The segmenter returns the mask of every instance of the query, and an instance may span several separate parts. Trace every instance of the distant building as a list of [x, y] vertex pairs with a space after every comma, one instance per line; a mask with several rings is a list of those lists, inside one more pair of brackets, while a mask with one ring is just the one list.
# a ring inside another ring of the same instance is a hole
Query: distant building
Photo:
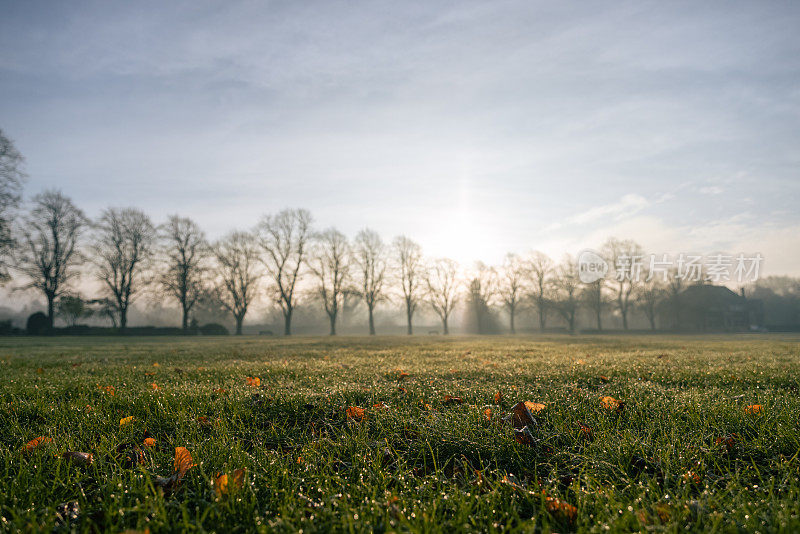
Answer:
[[660, 324], [671, 325], [677, 330], [700, 331], [745, 331], [762, 328], [764, 319], [763, 302], [759, 299], [747, 299], [743, 291], [739, 294], [724, 286], [697, 284], [688, 287], [678, 295], [677, 300], [667, 299], [660, 308]]

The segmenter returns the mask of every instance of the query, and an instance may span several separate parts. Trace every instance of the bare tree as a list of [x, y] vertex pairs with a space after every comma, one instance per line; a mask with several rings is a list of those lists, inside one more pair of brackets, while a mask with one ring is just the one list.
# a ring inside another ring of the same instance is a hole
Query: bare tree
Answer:
[[448, 320], [457, 302], [458, 282], [458, 264], [451, 259], [441, 258], [433, 262], [425, 271], [426, 296], [429, 303], [442, 322], [443, 335], [449, 334]]
[[532, 290], [531, 294], [539, 319], [540, 332], [544, 330], [546, 326], [546, 321], [549, 299], [549, 291], [552, 286], [551, 279], [554, 273], [554, 267], [553, 262], [548, 256], [543, 253], [535, 250], [526, 260], [529, 279]]
[[369, 334], [375, 336], [374, 315], [374, 309], [377, 303], [384, 298], [383, 292], [385, 275], [387, 267], [385, 256], [386, 252], [385, 247], [379, 235], [372, 230], [364, 229], [357, 234], [354, 242], [353, 259], [359, 270], [359, 292], [367, 307], [368, 312]]
[[210, 252], [204, 232], [192, 219], [171, 215], [167, 222], [158, 228], [163, 268], [159, 277], [159, 283], [164, 292], [178, 300], [182, 313], [182, 328], [185, 334], [189, 327], [189, 316], [194, 306], [203, 293]]
[[507, 253], [498, 281], [497, 292], [509, 316], [511, 334], [516, 334], [515, 321], [516, 315], [523, 300], [527, 289], [527, 267], [522, 259], [517, 254]]
[[595, 314], [597, 330], [602, 332], [602, 314], [607, 305], [607, 299], [605, 293], [605, 279], [600, 279], [586, 285], [581, 292], [582, 299], [587, 308], [591, 310]]
[[98, 278], [103, 285], [118, 314], [120, 331], [124, 331], [127, 326], [127, 316], [130, 304], [147, 281], [143, 280], [144, 273], [150, 262], [156, 233], [153, 224], [145, 213], [135, 208], [111, 208], [104, 210], [96, 225], [97, 229], [93, 249]]
[[402, 296], [405, 306], [407, 322], [407, 335], [413, 335], [412, 320], [419, 301], [421, 290], [421, 283], [422, 253], [421, 248], [416, 242], [405, 236], [397, 236], [393, 242], [393, 252], [398, 274], [398, 281], [401, 287]]
[[676, 330], [680, 328], [681, 318], [681, 294], [684, 289], [683, 277], [681, 277], [675, 268], [669, 274], [666, 291], [666, 295], [669, 301], [669, 305], [673, 314], [674, 326]]
[[556, 273], [553, 279], [554, 293], [554, 305], [556, 310], [560, 314], [567, 324], [570, 333], [574, 333], [576, 326], [576, 317], [580, 304], [579, 294], [580, 284], [579, 274], [575, 260], [567, 254], [556, 269]]
[[316, 292], [321, 299], [330, 322], [330, 336], [336, 335], [336, 320], [346, 292], [350, 274], [350, 247], [345, 235], [334, 228], [331, 228], [316, 235], [314, 241], [313, 251], [309, 260], [309, 267], [316, 277], [318, 282]]
[[656, 324], [657, 306], [665, 296], [667, 292], [665, 285], [666, 284], [654, 277], [647, 277], [651, 279], [645, 281], [639, 286], [636, 296], [637, 305], [645, 314], [650, 324], [651, 330], [656, 330]]
[[312, 215], [305, 209], [286, 209], [277, 214], [263, 217], [258, 226], [259, 242], [266, 255], [263, 261], [272, 280], [272, 299], [279, 304], [284, 318], [284, 335], [291, 336], [291, 323], [296, 304], [296, 287], [302, 276], [302, 268], [311, 231]]
[[258, 271], [259, 255], [255, 237], [251, 233], [235, 231], [214, 243], [212, 250], [216, 264], [215, 272], [217, 285], [215, 295], [219, 303], [233, 315], [235, 321], [236, 335], [241, 335], [243, 321], [250, 305], [255, 298], [258, 289], [259, 275]]
[[21, 188], [26, 176], [22, 169], [24, 162], [24, 158], [11, 141], [0, 128], [0, 283], [9, 280], [8, 267], [8, 261], [15, 244], [11, 227], [11, 219], [14, 209], [19, 205]]
[[495, 269], [481, 262], [477, 262], [468, 284], [469, 296], [469, 307], [475, 319], [475, 331], [480, 334], [490, 333], [491, 307], [495, 304], [495, 300], [498, 294], [497, 287], [497, 273]]
[[24, 218], [21, 230], [21, 245], [14, 266], [25, 275], [30, 281], [25, 287], [39, 290], [43, 293], [47, 301], [49, 327], [53, 327], [55, 316], [55, 301], [68, 290], [69, 283], [78, 276], [77, 265], [83, 260], [78, 248], [79, 238], [88, 221], [83, 212], [73, 204], [71, 200], [59, 191], [51, 190], [38, 194], [33, 198], [31, 208]]
[[634, 291], [639, 283], [642, 265], [643, 248], [632, 240], [621, 240], [614, 238], [609, 238], [603, 246], [603, 255], [609, 263], [614, 273], [614, 279], [610, 283], [614, 296], [615, 303], [623, 322], [623, 329], [628, 330], [628, 315], [633, 299]]

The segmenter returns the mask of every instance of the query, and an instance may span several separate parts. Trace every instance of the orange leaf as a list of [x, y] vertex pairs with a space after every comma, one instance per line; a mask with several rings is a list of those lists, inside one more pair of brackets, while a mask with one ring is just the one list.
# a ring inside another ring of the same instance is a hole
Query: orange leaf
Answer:
[[245, 379], [248, 386], [253, 387], [257, 387], [261, 386], [260, 377], [246, 377]]
[[204, 416], [200, 416], [196, 418], [197, 422], [204, 426], [211, 426], [212, 424], [208, 417]]
[[756, 405], [751, 405], [747, 406], [744, 410], [745, 414], [751, 415], [755, 415], [759, 414], [763, 412], [763, 406], [759, 404], [754, 404]]
[[365, 411], [363, 408], [356, 406], [351, 406], [346, 409], [346, 415], [348, 420], [352, 420], [358, 422], [362, 421], [365, 416]]
[[377, 410], [375, 411], [385, 410], [389, 408], [390, 407], [383, 402], [378, 402], [380, 403], [373, 404], [373, 409]]
[[581, 437], [584, 439], [590, 440], [594, 439], [593, 429], [580, 421], [576, 421], [580, 428]]
[[187, 471], [196, 464], [193, 463], [193, 459], [190, 452], [184, 447], [176, 447], [175, 451], [174, 468], [175, 472], [178, 473], [178, 479], [184, 476]]
[[119, 425], [121, 427], [131, 423], [136, 420], [134, 416], [129, 416], [121, 419], [120, 418]]
[[537, 413], [543, 411], [546, 407], [546, 405], [541, 403], [537, 403], [529, 401], [525, 401], [525, 405], [532, 414]]
[[90, 466], [93, 462], [93, 454], [81, 452], [70, 451], [62, 454], [62, 457], [74, 464], [80, 466]]
[[114, 396], [115, 394], [115, 388], [112, 386], [98, 386], [100, 390], [104, 392], [110, 396]]
[[491, 421], [492, 415], [492, 409], [490, 408], [486, 408], [483, 412], [484, 419], [485, 418], [487, 421]]
[[548, 512], [560, 519], [572, 522], [577, 518], [577, 508], [574, 506], [560, 499], [553, 497], [545, 497], [545, 506]]
[[499, 404], [501, 401], [503, 397], [500, 391], [497, 391], [494, 396], [494, 400], [495, 404]]
[[143, 440], [143, 444], [147, 447], [153, 447], [157, 444], [155, 439], [156, 438], [148, 437]]
[[154, 382], [149, 386], [151, 386], [151, 390], [156, 391], [160, 390], [159, 389], [158, 385]]
[[[217, 473], [215, 477], [214, 486], [215, 491], [218, 497], [228, 494], [229, 490], [229, 478], [227, 474], [223, 474]], [[232, 489], [239, 489], [243, 486], [246, 469], [242, 468], [243, 469], [236, 469], [233, 473]]]
[[599, 377], [602, 382], [606, 383], [610, 381], [610, 380], [607, 376], [603, 375], [600, 375]]
[[40, 436], [30, 441], [23, 447], [23, 451], [27, 453], [31, 453], [36, 449], [45, 444], [52, 443], [52, 439], [44, 436]]
[[407, 378], [411, 376], [410, 374], [406, 372], [401, 370], [398, 375], [397, 381], [402, 381]]
[[160, 367], [160, 364], [157, 362], [155, 362], [151, 365], [154, 367]]
[[217, 394], [221, 395], [227, 393], [227, 389], [221, 388], [217, 388], [212, 391], [216, 394]]
[[601, 406], [607, 410], [611, 411], [622, 412], [624, 409], [624, 402], [621, 401], [610, 396], [605, 396], [600, 399]]

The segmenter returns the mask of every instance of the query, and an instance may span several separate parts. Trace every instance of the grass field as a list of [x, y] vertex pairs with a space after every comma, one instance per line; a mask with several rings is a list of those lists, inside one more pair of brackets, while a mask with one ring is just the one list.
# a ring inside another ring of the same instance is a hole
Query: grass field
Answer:
[[[800, 532], [800, 337], [745, 336], [675, 337], [342, 338], [42, 339], [10, 338], [0, 340], [0, 530], [146, 531], [430, 531], [635, 531]], [[512, 425], [502, 419], [518, 401], [533, 401], [529, 431], [518, 442]], [[187, 448], [196, 466], [178, 465], [184, 476], [174, 475], [176, 447]], [[63, 457], [69, 451], [94, 454], [89, 466]], [[29, 450], [24, 445], [40, 436], [50, 438]], [[260, 386], [248, 385], [245, 377], [260, 378]], [[229, 475], [225, 488], [216, 473]]]

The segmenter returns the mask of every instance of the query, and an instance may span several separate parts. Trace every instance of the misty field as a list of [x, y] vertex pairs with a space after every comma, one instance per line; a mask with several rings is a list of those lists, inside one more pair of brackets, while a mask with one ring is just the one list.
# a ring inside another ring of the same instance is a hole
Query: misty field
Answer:
[[65, 338], [0, 340], [0, 530], [158, 531], [470, 531], [799, 531], [800, 523], [800, 337], [743, 335], [723, 337], [561, 337], [297, 338]]

